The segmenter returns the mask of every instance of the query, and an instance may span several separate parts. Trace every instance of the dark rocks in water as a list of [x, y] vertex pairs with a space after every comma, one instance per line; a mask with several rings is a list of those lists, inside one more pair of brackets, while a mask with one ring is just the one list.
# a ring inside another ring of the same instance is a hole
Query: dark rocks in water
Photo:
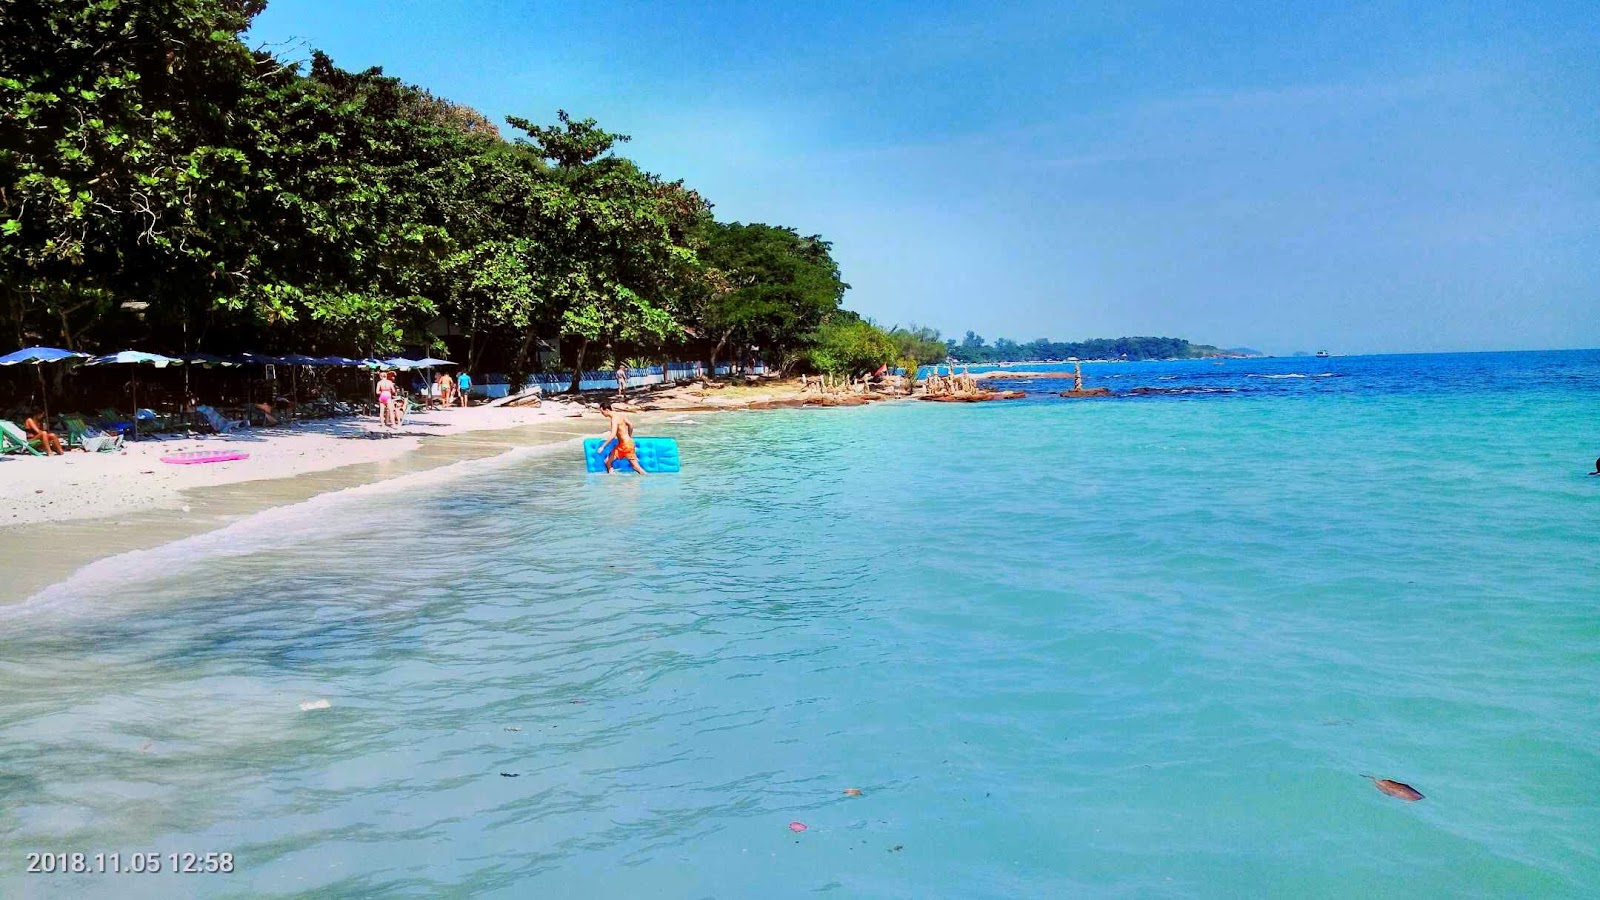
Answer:
[[921, 395], [918, 399], [931, 402], [971, 403], [1001, 400], [1017, 399], [1026, 396], [1026, 392], [1019, 390], [1009, 391], [982, 391], [954, 394]]
[[1077, 388], [1065, 391], [1059, 392], [1060, 397], [1073, 399], [1110, 397], [1114, 395], [1109, 388], [1101, 387], [1095, 387], [1091, 388]]
[[1380, 779], [1368, 774], [1363, 774], [1362, 777], [1371, 780], [1376, 788], [1387, 795], [1409, 802], [1424, 799], [1424, 795], [1409, 785], [1404, 783], [1386, 779]]

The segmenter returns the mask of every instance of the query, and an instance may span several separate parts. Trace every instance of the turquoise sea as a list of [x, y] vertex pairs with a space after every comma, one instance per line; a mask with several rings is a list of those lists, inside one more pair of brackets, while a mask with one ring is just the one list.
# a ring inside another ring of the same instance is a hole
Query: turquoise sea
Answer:
[[[576, 448], [514, 454], [286, 508], [166, 549], [101, 564], [0, 617], [0, 897], [312, 896], [317, 897], [1595, 897], [1600, 881], [1600, 480], [1586, 476], [1600, 452], [1600, 351], [1088, 365], [1091, 384], [1189, 391], [1110, 401], [1061, 401], [1041, 382], [1027, 400], [983, 405], [908, 404], [685, 417], [647, 429], [681, 439], [684, 473], [648, 478], [584, 476]], [[232, 874], [26, 874], [26, 852], [232, 852]], [[1409, 804], [1378, 792], [1362, 773], [1413, 784], [1427, 799]]]

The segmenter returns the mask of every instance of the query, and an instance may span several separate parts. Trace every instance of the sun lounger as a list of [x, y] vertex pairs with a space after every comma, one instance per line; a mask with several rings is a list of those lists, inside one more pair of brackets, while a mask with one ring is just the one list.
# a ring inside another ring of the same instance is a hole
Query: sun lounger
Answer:
[[238, 428], [247, 425], [244, 421], [225, 418], [213, 407], [206, 405], [198, 405], [195, 410], [206, 424], [217, 434], [228, 434]]
[[68, 432], [67, 447], [81, 447], [87, 452], [112, 452], [122, 448], [123, 436], [119, 434], [110, 434], [87, 424], [80, 416], [64, 416], [62, 420], [65, 424]]
[[29, 438], [22, 428], [7, 420], [0, 420], [0, 453], [15, 453], [26, 452], [36, 456], [46, 455], [39, 450], [40, 442]]

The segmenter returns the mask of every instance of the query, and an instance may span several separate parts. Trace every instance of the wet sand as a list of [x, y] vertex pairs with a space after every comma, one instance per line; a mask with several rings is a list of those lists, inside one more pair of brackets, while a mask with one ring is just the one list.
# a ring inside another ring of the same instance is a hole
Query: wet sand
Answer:
[[392, 457], [279, 477], [180, 490], [181, 505], [129, 511], [102, 517], [0, 527], [0, 570], [7, 574], [0, 582], [0, 605], [20, 602], [96, 560], [131, 551], [148, 549], [212, 530], [270, 508], [301, 502], [322, 494], [386, 480], [468, 460], [494, 456], [516, 448], [571, 442], [600, 433], [598, 418], [551, 419], [510, 429], [473, 431], [421, 440], [414, 449]]

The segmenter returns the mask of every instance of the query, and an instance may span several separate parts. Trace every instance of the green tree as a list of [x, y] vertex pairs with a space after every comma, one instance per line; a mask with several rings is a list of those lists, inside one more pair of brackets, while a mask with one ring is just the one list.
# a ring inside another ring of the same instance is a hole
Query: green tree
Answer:
[[721, 354], [730, 346], [758, 347], [767, 358], [786, 368], [789, 361], [810, 343], [812, 334], [831, 312], [837, 310], [848, 285], [841, 280], [839, 266], [831, 255], [831, 244], [816, 235], [802, 237], [795, 229], [762, 224], [721, 223], [706, 221], [699, 234], [704, 243], [700, 258], [715, 271], [715, 279], [690, 314], [706, 341], [708, 364], [714, 369]]
[[531, 147], [550, 164], [549, 176], [537, 187], [534, 199], [543, 223], [540, 290], [560, 307], [559, 334], [577, 341], [571, 386], [576, 391], [589, 345], [604, 342], [619, 357], [625, 347], [658, 345], [682, 331], [670, 311], [679, 293], [694, 282], [700, 268], [689, 234], [709, 209], [698, 194], [643, 171], [629, 160], [610, 154], [616, 144], [629, 138], [601, 130], [593, 119], [575, 120], [560, 110], [556, 126], [538, 126], [515, 116], [507, 122], [528, 134]]
[[849, 375], [874, 370], [881, 366], [898, 362], [896, 345], [887, 332], [869, 322], [856, 317], [840, 317], [840, 321], [830, 321], [822, 325], [816, 337], [815, 346], [809, 350], [808, 358], [812, 368], [832, 375]]

